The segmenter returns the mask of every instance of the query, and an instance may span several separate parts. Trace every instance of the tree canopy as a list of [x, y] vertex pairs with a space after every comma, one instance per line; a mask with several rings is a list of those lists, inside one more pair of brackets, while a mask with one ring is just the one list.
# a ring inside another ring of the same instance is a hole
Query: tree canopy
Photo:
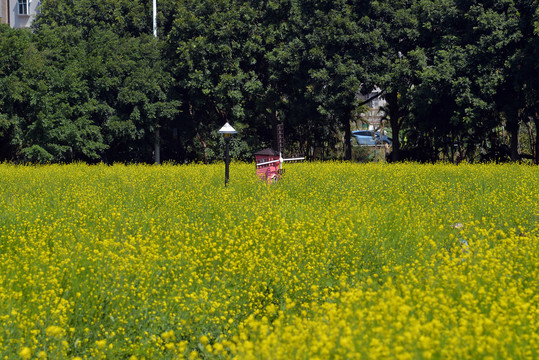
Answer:
[[0, 160], [24, 162], [65, 162], [77, 160], [91, 162], [154, 162], [154, 142], [161, 144], [163, 161], [211, 161], [222, 158], [223, 144], [217, 130], [228, 121], [240, 132], [231, 142], [232, 157], [249, 161], [258, 149], [277, 146], [277, 125], [285, 125], [285, 150], [320, 158], [352, 158], [351, 132], [365, 104], [358, 95], [370, 93], [376, 86], [387, 102], [384, 120], [393, 139], [391, 160], [445, 161], [516, 160], [529, 157], [537, 164], [539, 156], [539, 56], [539, 2], [535, 0], [395, 0], [257, 0], [176, 0], [158, 3], [158, 38], [152, 36], [152, 0], [44, 0], [31, 30], [13, 29], [0, 25]]

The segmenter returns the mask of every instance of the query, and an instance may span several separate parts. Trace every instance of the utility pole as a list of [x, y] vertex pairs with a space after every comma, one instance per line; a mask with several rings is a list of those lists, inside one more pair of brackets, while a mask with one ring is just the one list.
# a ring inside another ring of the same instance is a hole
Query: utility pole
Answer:
[[153, 34], [157, 39], [157, 0], [153, 0]]
[[[155, 141], [154, 146], [154, 156], [155, 164], [160, 164], [160, 138], [159, 125], [157, 119], [156, 122], [156, 126], [154, 134], [155, 139], [153, 140]], [[156, 39], [157, 39], [157, 0], [153, 0], [153, 34]]]

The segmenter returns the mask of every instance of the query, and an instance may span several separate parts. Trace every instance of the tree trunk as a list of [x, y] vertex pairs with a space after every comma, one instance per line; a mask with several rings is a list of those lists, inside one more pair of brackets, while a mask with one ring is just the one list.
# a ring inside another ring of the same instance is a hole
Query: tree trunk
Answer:
[[204, 164], [206, 164], [208, 163], [206, 150], [207, 146], [206, 144], [200, 135], [198, 131], [197, 130], [196, 136], [198, 140], [199, 140], [203, 147], [204, 159]]
[[510, 151], [511, 159], [512, 161], [516, 161], [520, 160], [519, 151], [518, 153], [519, 138], [518, 140], [519, 132], [519, 125], [518, 121], [516, 121], [512, 123], [507, 128], [510, 134]]
[[534, 163], [535, 163], [535, 139], [533, 136], [533, 126], [531, 121], [526, 121], [528, 122], [525, 122], [530, 148], [529, 149], [531, 158]]
[[538, 165], [539, 163], [539, 117], [537, 117], [534, 119], [536, 135], [535, 144], [535, 154], [534, 164]]
[[392, 131], [392, 151], [391, 159], [394, 163], [401, 160], [400, 153], [400, 146], [399, 134], [401, 125], [398, 102], [398, 97], [396, 92], [392, 92], [387, 94], [386, 98], [388, 103], [389, 115], [390, 123]]
[[345, 135], [344, 146], [344, 159], [348, 161], [352, 159], [351, 137], [351, 132], [350, 119], [351, 111], [345, 116], [345, 120], [343, 124], [344, 126]]
[[272, 149], [277, 151], [278, 149], [278, 134], [277, 125], [279, 124], [278, 113], [279, 112], [275, 111], [268, 114], [269, 122], [271, 124], [272, 138]]
[[161, 158], [160, 133], [159, 128], [156, 128], [154, 134], [154, 160], [155, 164], [159, 165], [161, 162]]

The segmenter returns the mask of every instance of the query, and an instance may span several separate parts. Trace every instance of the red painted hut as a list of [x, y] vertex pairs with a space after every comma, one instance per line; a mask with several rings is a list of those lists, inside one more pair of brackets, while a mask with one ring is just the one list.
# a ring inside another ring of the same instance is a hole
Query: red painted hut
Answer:
[[267, 148], [254, 154], [256, 163], [257, 174], [260, 178], [264, 180], [271, 181], [278, 179], [280, 175], [280, 155], [277, 151]]

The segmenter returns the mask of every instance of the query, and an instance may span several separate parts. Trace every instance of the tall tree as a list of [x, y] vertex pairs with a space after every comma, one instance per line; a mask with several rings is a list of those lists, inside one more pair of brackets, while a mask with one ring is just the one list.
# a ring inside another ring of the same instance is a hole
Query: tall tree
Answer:
[[403, 0], [399, 1], [388, 1], [372, 2], [369, 10], [371, 19], [367, 25], [367, 29], [378, 36], [372, 40], [378, 44], [376, 54], [371, 65], [369, 74], [370, 86], [365, 87], [367, 91], [375, 84], [382, 89], [387, 103], [387, 110], [393, 138], [392, 151], [391, 155], [393, 161], [398, 161], [402, 158], [400, 154], [401, 146], [401, 133], [407, 113], [407, 104], [410, 90], [417, 84], [416, 73], [425, 63], [425, 55], [419, 43], [419, 23], [416, 12], [416, 1], [410, 0]]
[[160, 48], [163, 44], [150, 35], [123, 38], [110, 31], [96, 30], [90, 34], [87, 46], [86, 76], [91, 90], [89, 108], [93, 118], [97, 121], [102, 130], [108, 149], [104, 154], [106, 161], [124, 161], [128, 159], [149, 162], [153, 161], [153, 145], [156, 126], [168, 127], [179, 111], [180, 103], [169, 95], [173, 80], [166, 68], [166, 64], [161, 57], [162, 52]]
[[350, 124], [352, 120], [353, 112], [358, 106], [358, 94], [361, 87], [363, 72], [363, 61], [367, 56], [368, 44], [358, 22], [363, 13], [357, 13], [358, 9], [352, 1], [340, 0], [334, 1], [302, 2], [301, 6], [303, 19], [308, 30], [305, 36], [307, 51], [306, 55], [309, 68], [309, 85], [312, 89], [313, 98], [317, 103], [319, 112], [329, 120], [335, 122], [335, 127], [344, 132], [344, 159], [351, 160], [351, 131]]
[[29, 97], [28, 76], [32, 74], [32, 70], [29, 65], [36, 59], [36, 50], [32, 42], [32, 36], [31, 32], [18, 30], [10, 28], [9, 25], [0, 24], [0, 160], [12, 160], [17, 158], [21, 147], [22, 125], [29, 109]]
[[[170, 87], [172, 80], [162, 53], [162, 43], [151, 37], [151, 17], [148, 3], [136, 1], [81, 1], [43, 1], [41, 11], [33, 25], [43, 54], [55, 54], [54, 59], [47, 55], [48, 63], [55, 68], [58, 74], [69, 72], [76, 74], [77, 82], [86, 86], [84, 95], [74, 101], [80, 109], [68, 115], [58, 114], [57, 119], [64, 117], [65, 126], [78, 127], [89, 133], [83, 141], [74, 135], [65, 139], [71, 143], [82, 141], [84, 147], [95, 146], [95, 152], [84, 151], [81, 158], [100, 159], [111, 161], [152, 161], [152, 145], [155, 141], [153, 134], [161, 125], [166, 127], [179, 111], [179, 103], [171, 97]], [[59, 101], [70, 92], [82, 94], [65, 87], [54, 87], [54, 79], [46, 77], [44, 85], [57, 94]], [[63, 48], [62, 41], [70, 32], [74, 33], [65, 43], [70, 48]], [[48, 122], [54, 131], [61, 125], [57, 122]], [[171, 14], [171, 6], [164, 6], [164, 10]], [[50, 115], [52, 108], [43, 113]], [[80, 158], [75, 151], [72, 156]], [[94, 138], [90, 142], [90, 132]], [[77, 56], [68, 55], [76, 52]]]
[[26, 79], [29, 90], [29, 107], [22, 127], [21, 152], [23, 159], [36, 162], [51, 161], [69, 161], [74, 159], [89, 160], [96, 160], [100, 158], [100, 153], [105, 147], [99, 126], [94, 123], [87, 111], [86, 105], [89, 99], [89, 90], [84, 74], [85, 48], [80, 36], [80, 31], [70, 26], [64, 26], [53, 30], [49, 28], [34, 36], [36, 47], [38, 51], [34, 56], [32, 62], [32, 71]]
[[[218, 146], [211, 148], [213, 135], [227, 121], [237, 126], [246, 120], [246, 102], [248, 97], [260, 88], [260, 81], [248, 67], [257, 60], [252, 56], [243, 57], [254, 45], [251, 36], [257, 15], [256, 11], [248, 2], [236, 1], [184, 1], [178, 5], [177, 14], [168, 40], [171, 51], [169, 55], [172, 60], [173, 70], [177, 83], [177, 88], [183, 99], [184, 109], [179, 126], [183, 130], [182, 135], [187, 139], [185, 146], [194, 149], [201, 147], [206, 159]], [[197, 157], [196, 153], [191, 153], [188, 157]]]

